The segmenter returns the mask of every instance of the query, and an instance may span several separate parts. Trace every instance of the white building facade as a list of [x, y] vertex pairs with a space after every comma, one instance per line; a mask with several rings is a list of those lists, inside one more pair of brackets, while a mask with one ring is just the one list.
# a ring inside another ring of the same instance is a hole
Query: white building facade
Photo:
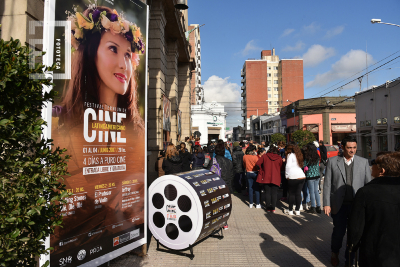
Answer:
[[200, 138], [200, 142], [202, 145], [207, 143], [212, 140], [216, 140], [221, 139], [226, 141], [226, 120], [227, 114], [224, 110], [224, 106], [214, 101], [212, 102], [205, 102], [200, 105], [191, 105], [192, 115], [192, 132], [200, 131], [201, 135]]
[[400, 107], [399, 103], [400, 97], [400, 77], [392, 81], [389, 81], [382, 85], [359, 93], [355, 95], [356, 116], [357, 130], [357, 140], [358, 144], [357, 149], [357, 154], [370, 160], [375, 158], [377, 153], [383, 151], [394, 151], [395, 144], [400, 143]]

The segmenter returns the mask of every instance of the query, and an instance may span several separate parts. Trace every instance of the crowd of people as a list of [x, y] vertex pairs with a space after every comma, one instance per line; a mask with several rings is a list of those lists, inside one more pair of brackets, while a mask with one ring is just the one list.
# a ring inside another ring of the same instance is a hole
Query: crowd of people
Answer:
[[[249, 208], [264, 209], [269, 213], [275, 213], [278, 200], [278, 188], [283, 190], [281, 201], [288, 201], [288, 209], [283, 210], [288, 216], [299, 215], [302, 210], [310, 214], [325, 214], [333, 218], [333, 230], [331, 240], [331, 262], [333, 266], [339, 266], [339, 252], [342, 246], [343, 239], [347, 231], [347, 242], [345, 254], [345, 266], [354, 266], [355, 251], [359, 251], [359, 266], [400, 266], [400, 235], [398, 229], [400, 221], [400, 146], [396, 145], [395, 152], [380, 152], [370, 165], [368, 160], [356, 155], [357, 141], [352, 137], [346, 137], [341, 142], [342, 154], [328, 159], [327, 150], [323, 141], [308, 143], [300, 148], [295, 142], [270, 144], [266, 141], [259, 145], [252, 143], [234, 142], [232, 147], [221, 140], [215, 143], [210, 141], [206, 147], [187, 139], [178, 146], [169, 144], [165, 152], [161, 152], [156, 168], [160, 175], [205, 168], [219, 174], [233, 193], [241, 193], [248, 198]], [[323, 191], [320, 185], [323, 178]], [[264, 204], [261, 198], [264, 191]]]

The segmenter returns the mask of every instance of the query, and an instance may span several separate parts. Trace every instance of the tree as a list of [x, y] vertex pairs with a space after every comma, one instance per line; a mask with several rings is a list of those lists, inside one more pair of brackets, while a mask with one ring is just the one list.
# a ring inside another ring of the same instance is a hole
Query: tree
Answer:
[[283, 134], [279, 133], [274, 133], [276, 134], [271, 135], [271, 142], [275, 144], [279, 142], [279, 141], [286, 142], [286, 138]]
[[293, 134], [293, 141], [295, 141], [298, 145], [300, 148], [307, 144], [312, 142], [316, 140], [314, 134], [307, 130], [296, 130]]
[[23, 266], [36, 266], [36, 257], [49, 252], [45, 249], [44, 238], [52, 234], [55, 228], [62, 224], [61, 207], [66, 203], [63, 199], [68, 195], [62, 177], [67, 174], [67, 161], [70, 156], [64, 155], [66, 150], [58, 148], [52, 149], [52, 139], [41, 139], [42, 130], [46, 123], [41, 117], [41, 111], [47, 101], [52, 101], [57, 93], [53, 91], [46, 93], [42, 93], [42, 87], [52, 85], [50, 80], [29, 79], [31, 74], [54, 70], [54, 67], [46, 67], [40, 63], [29, 68], [29, 57], [32, 52], [28, 47], [22, 46], [19, 40], [4, 41], [0, 38], [0, 180], [0, 266], [10, 267]]

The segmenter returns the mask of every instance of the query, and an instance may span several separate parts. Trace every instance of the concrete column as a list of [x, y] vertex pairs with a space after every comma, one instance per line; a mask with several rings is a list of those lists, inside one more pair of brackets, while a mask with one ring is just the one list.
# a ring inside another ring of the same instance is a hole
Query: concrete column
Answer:
[[148, 134], [148, 186], [158, 176], [153, 167], [157, 158], [158, 152], [163, 146], [163, 125], [162, 94], [165, 94], [165, 77], [167, 61], [166, 60], [166, 56], [165, 31], [166, 21], [164, 9], [162, 1], [155, 1], [153, 0], [149, 25], [148, 50], [148, 75], [149, 79], [148, 84], [148, 120], [147, 124]]
[[[43, 28], [39, 27], [35, 27], [35, 34], [33, 35], [29, 33], [29, 23], [32, 21], [43, 21], [44, 15], [44, 2], [41, 0], [2, 0], [0, 3], [0, 23], [2, 26], [0, 33], [1, 38], [7, 41], [11, 38], [20, 40], [22, 45], [29, 44], [31, 39], [43, 39]], [[36, 49], [42, 50], [42, 45], [35, 45]]]
[[323, 136], [323, 140], [326, 144], [327, 141], [329, 144], [332, 144], [332, 140], [330, 134], [330, 125], [329, 114], [329, 110], [323, 110], [322, 113], [322, 122]]
[[179, 54], [178, 49], [178, 41], [174, 41], [167, 43], [167, 61], [166, 84], [166, 89], [167, 95], [171, 101], [171, 129], [170, 138], [175, 145], [177, 141], [177, 135], [178, 131], [177, 124], [177, 117], [178, 105], [177, 101], [178, 97], [178, 58]]
[[178, 63], [179, 78], [178, 89], [179, 87], [178, 102], [179, 108], [182, 112], [182, 137], [190, 136], [191, 132], [191, 115], [190, 92], [190, 75], [191, 71], [189, 62], [185, 63]]

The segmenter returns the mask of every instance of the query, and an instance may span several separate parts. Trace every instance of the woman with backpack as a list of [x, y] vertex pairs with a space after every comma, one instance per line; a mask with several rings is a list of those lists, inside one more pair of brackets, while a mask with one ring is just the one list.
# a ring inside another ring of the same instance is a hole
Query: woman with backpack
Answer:
[[163, 160], [162, 167], [165, 173], [165, 175], [178, 173], [182, 172], [182, 160], [176, 148], [173, 144], [169, 144], [166, 151], [165, 155], [165, 159]]
[[249, 208], [253, 208], [253, 192], [255, 192], [256, 198], [256, 208], [261, 208], [260, 201], [260, 187], [258, 183], [256, 181], [258, 173], [258, 167], [256, 164], [259, 159], [257, 155], [256, 148], [254, 145], [250, 145], [246, 150], [246, 154], [243, 158], [243, 163], [246, 170], [247, 171], [246, 178], [248, 182], [249, 198]]
[[319, 187], [320, 174], [319, 169], [319, 164], [320, 158], [317, 149], [315, 145], [311, 143], [306, 145], [304, 152], [304, 167], [306, 171], [306, 183], [308, 187], [310, 195], [311, 201], [311, 208], [305, 212], [310, 213], [317, 213], [315, 212], [321, 213], [321, 203], [320, 196], [318, 191]]
[[203, 166], [205, 161], [205, 157], [200, 146], [195, 146], [193, 155], [192, 159], [193, 161], [192, 166], [192, 170], [203, 169]]

